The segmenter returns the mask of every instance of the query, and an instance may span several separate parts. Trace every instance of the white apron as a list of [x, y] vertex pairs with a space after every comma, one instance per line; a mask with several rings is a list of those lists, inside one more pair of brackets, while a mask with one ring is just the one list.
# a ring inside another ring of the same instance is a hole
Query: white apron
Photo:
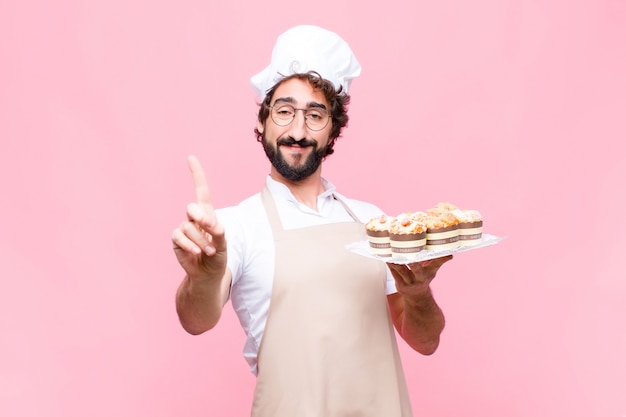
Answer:
[[258, 356], [258, 374], [251, 416], [257, 417], [413, 417], [385, 293], [386, 268], [384, 263], [352, 253], [344, 248], [347, 243], [366, 239], [364, 227], [346, 205], [342, 203], [355, 222], [330, 224], [283, 231], [275, 204], [266, 186], [262, 193], [262, 198], [274, 236], [275, 244], [275, 271], [269, 313]]

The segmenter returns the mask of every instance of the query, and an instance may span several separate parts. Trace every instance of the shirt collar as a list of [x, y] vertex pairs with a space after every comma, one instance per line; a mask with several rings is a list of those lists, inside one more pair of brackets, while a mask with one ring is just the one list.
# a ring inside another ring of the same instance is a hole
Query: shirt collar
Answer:
[[[267, 174], [266, 184], [272, 195], [282, 198], [296, 205], [300, 206], [301, 204], [292, 193], [287, 186], [271, 178], [271, 176]], [[336, 186], [332, 183], [321, 177], [322, 184], [324, 188], [324, 191], [318, 195], [318, 208], [334, 198], [333, 194], [336, 192]]]

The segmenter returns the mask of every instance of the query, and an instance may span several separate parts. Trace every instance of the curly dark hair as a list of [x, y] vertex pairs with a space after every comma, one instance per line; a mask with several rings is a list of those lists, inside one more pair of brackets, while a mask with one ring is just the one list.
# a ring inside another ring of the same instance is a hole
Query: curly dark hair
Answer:
[[[347, 112], [347, 108], [350, 101], [350, 96], [344, 91], [342, 85], [336, 90], [331, 82], [322, 78], [320, 74], [314, 71], [310, 71], [305, 73], [299, 73], [287, 76], [283, 78], [272, 87], [267, 93], [263, 102], [259, 104], [258, 121], [264, 125], [269, 117], [271, 101], [276, 90], [282, 83], [291, 79], [297, 79], [309, 82], [314, 89], [322, 92], [330, 106], [330, 112], [332, 126], [325, 156], [334, 153], [334, 144], [341, 134], [342, 129], [347, 125], [349, 118]], [[256, 127], [254, 131], [257, 139], [260, 143], [262, 139], [262, 134]]]

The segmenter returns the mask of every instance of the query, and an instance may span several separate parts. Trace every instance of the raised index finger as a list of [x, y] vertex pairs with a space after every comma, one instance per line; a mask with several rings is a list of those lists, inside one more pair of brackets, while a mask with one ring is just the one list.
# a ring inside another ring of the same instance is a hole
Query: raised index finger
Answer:
[[192, 176], [196, 192], [197, 202], [203, 205], [211, 205], [209, 190], [204, 171], [198, 159], [193, 155], [188, 156], [188, 164], [191, 171]]

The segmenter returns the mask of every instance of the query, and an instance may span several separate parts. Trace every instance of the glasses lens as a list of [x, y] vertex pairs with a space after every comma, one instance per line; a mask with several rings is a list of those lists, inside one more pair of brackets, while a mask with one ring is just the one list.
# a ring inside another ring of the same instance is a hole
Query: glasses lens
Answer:
[[323, 129], [326, 125], [328, 121], [328, 115], [325, 110], [316, 108], [307, 109], [305, 115], [306, 119], [306, 123], [309, 128], [313, 130], [319, 130]]
[[274, 105], [271, 110], [271, 114], [273, 121], [277, 124], [281, 126], [285, 126], [292, 122], [295, 116], [295, 109], [293, 106], [286, 104]]

